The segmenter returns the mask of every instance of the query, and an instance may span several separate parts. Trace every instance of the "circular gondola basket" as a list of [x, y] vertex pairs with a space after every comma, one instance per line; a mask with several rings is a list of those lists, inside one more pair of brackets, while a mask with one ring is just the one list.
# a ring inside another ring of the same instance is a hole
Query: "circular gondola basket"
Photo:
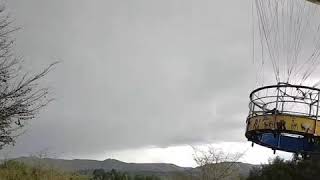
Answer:
[[320, 126], [319, 109], [320, 89], [298, 85], [293, 85], [286, 83], [279, 83], [276, 85], [266, 86], [253, 90], [250, 95], [249, 114], [247, 118], [246, 135], [249, 141], [277, 150], [281, 150], [291, 152], [306, 152], [315, 153], [320, 152]]

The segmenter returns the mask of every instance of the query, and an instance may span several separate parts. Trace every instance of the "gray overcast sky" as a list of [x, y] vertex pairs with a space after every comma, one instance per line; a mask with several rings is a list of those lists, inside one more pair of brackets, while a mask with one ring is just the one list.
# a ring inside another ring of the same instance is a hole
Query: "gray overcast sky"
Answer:
[[62, 61], [46, 79], [44, 83], [51, 86], [57, 100], [41, 112], [38, 118], [30, 123], [25, 134], [19, 138], [14, 151], [19, 155], [38, 151], [48, 148], [58, 154], [65, 153], [81, 156], [96, 154], [109, 150], [124, 150], [152, 146], [157, 147], [214, 142], [234, 141], [244, 142], [245, 121], [247, 113], [248, 94], [255, 86], [255, 72], [251, 59], [251, 1], [231, 0], [227, 1], [215, 0], [97, 0], [27, 0], [9, 0], [6, 6], [16, 20], [16, 24], [24, 29], [16, 34], [17, 53], [25, 58], [25, 68], [37, 71], [56, 60]]

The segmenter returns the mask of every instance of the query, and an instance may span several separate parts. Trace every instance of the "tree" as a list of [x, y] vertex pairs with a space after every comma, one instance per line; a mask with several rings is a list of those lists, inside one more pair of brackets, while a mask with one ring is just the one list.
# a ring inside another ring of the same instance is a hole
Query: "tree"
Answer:
[[209, 147], [205, 150], [202, 150], [198, 148], [194, 148], [194, 159], [198, 166], [199, 166], [200, 172], [200, 179], [203, 180], [220, 180], [227, 179], [238, 178], [238, 175], [236, 165], [238, 160], [242, 157], [244, 153], [226, 153], [220, 149], [213, 147]]
[[256, 167], [251, 170], [248, 179], [247, 177], [248, 180], [269, 179], [276, 179], [291, 180], [296, 178], [295, 175], [295, 170], [293, 164], [292, 164], [288, 161], [284, 161], [284, 160], [278, 157], [277, 156], [274, 160], [269, 162], [269, 164], [265, 165], [261, 165], [260, 167]]
[[105, 174], [105, 173], [104, 169], [95, 169], [93, 172], [93, 178], [91, 179], [96, 180], [104, 180]]
[[17, 57], [13, 51], [14, 41], [12, 37], [13, 33], [19, 29], [13, 26], [13, 22], [10, 17], [5, 11], [5, 8], [1, 8], [0, 11], [0, 149], [2, 149], [5, 145], [14, 144], [15, 140], [21, 133], [20, 131], [27, 121], [34, 118], [41, 108], [45, 107], [51, 100], [47, 97], [49, 89], [40, 86], [39, 81], [41, 79], [49, 72], [56, 63], [50, 65], [39, 73], [32, 75], [25, 73], [21, 67], [21, 58]]
[[318, 160], [308, 159], [299, 159], [298, 162], [295, 156], [292, 160], [289, 160], [286, 161], [278, 157], [274, 159], [268, 163], [270, 164], [262, 165], [251, 170], [249, 176], [246, 180], [263, 180], [268, 179], [273, 180], [271, 179], [293, 180], [302, 180], [300, 179], [307, 180], [320, 179], [320, 163]]

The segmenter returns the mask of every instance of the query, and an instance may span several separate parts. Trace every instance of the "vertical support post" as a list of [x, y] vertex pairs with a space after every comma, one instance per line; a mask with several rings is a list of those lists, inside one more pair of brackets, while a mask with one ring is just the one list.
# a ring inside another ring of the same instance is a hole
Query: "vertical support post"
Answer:
[[317, 129], [317, 124], [319, 113], [318, 115], [319, 111], [319, 104], [320, 96], [320, 92], [318, 92], [318, 93], [317, 97], [318, 95], [317, 100], [317, 104], [316, 109], [317, 107], [316, 112], [316, 117], [314, 129], [314, 135], [318, 136], [317, 135], [316, 133]]
[[288, 87], [285, 87], [284, 94], [282, 97], [282, 103], [281, 112], [280, 110], [281, 114], [284, 110], [285, 99], [284, 99], [287, 94], [286, 92], [287, 88]]
[[319, 111], [319, 104], [320, 96], [320, 92], [318, 92], [317, 106], [316, 115], [316, 120], [318, 120], [318, 119], [319, 113], [318, 115]]
[[310, 103], [309, 106], [309, 118], [311, 115], [312, 103]]
[[312, 94], [310, 94], [310, 99], [311, 103], [309, 105], [309, 117], [312, 117], [311, 112], [312, 114], [312, 107], [314, 103], [312, 101]]
[[[274, 118], [274, 122], [276, 125], [277, 121], [278, 108], [279, 98], [279, 91], [280, 93], [279, 86], [281, 84], [278, 83], [277, 89], [276, 104], [275, 110], [274, 115], [275, 113]], [[275, 133], [279, 135], [281, 134], [279, 133], [277, 128], [275, 126], [276, 132]], [[279, 140], [278, 138], [278, 142], [279, 144]]]
[[[279, 86], [277, 87], [277, 96], [276, 96], [276, 107], [275, 106], [276, 110], [278, 109], [278, 103], [279, 103], [279, 92], [281, 91], [279, 90]], [[277, 111], [274, 113], [277, 114]], [[278, 84], [279, 85], [279, 84]]]

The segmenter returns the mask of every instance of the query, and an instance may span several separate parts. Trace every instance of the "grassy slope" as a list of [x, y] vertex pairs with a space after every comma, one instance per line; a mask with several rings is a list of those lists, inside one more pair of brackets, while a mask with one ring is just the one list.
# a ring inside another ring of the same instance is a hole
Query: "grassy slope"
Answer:
[[45, 168], [41, 167], [30, 167], [20, 162], [10, 161], [8, 161], [0, 165], [0, 180], [53, 180], [89, 180], [89, 177], [76, 174], [68, 173], [52, 169]]

